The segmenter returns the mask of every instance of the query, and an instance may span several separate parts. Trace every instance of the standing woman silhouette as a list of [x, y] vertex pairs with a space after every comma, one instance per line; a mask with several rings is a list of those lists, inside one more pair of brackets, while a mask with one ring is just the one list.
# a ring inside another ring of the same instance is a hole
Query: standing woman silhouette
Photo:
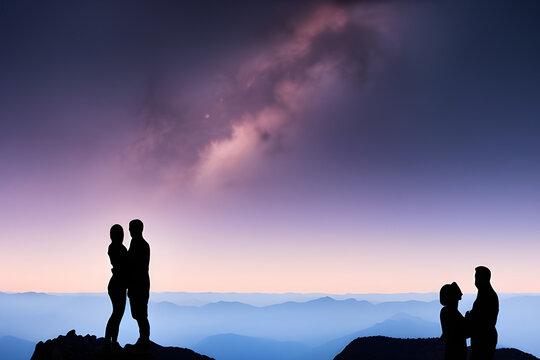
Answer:
[[117, 350], [122, 348], [117, 341], [120, 323], [124, 313], [126, 304], [127, 276], [127, 249], [122, 243], [124, 236], [124, 232], [122, 226], [116, 224], [111, 227], [110, 232], [111, 243], [108, 248], [108, 254], [112, 267], [112, 275], [108, 285], [108, 293], [112, 303], [113, 310], [106, 327], [105, 338], [109, 347], [113, 350]]
[[443, 333], [442, 336], [445, 341], [445, 360], [467, 360], [467, 346], [466, 342], [467, 334], [466, 323], [465, 319], [458, 309], [458, 303], [461, 299], [463, 295], [457, 283], [453, 282], [452, 284], [445, 284], [440, 291], [440, 302], [443, 306], [440, 313], [440, 320]]

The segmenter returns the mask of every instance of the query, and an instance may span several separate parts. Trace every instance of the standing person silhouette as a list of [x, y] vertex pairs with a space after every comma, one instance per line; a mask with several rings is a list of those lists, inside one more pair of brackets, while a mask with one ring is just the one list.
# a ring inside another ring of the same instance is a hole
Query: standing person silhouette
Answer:
[[150, 328], [147, 309], [148, 305], [150, 286], [149, 270], [150, 252], [150, 246], [142, 236], [143, 228], [143, 224], [141, 220], [136, 219], [129, 222], [129, 231], [132, 238], [128, 252], [128, 257], [130, 268], [130, 274], [128, 284], [128, 295], [131, 309], [132, 317], [137, 321], [140, 335], [134, 347], [142, 350], [146, 350], [150, 343], [149, 337], [150, 335]]
[[443, 333], [442, 336], [445, 341], [445, 360], [467, 360], [467, 345], [466, 340], [467, 336], [466, 321], [458, 309], [458, 303], [461, 299], [463, 295], [457, 283], [453, 282], [452, 284], [445, 284], [440, 291], [440, 302], [443, 306], [440, 313], [440, 320]]
[[471, 360], [492, 360], [494, 357], [498, 335], [495, 327], [499, 310], [499, 305], [498, 296], [490, 284], [491, 272], [487, 267], [479, 266], [475, 270], [475, 285], [478, 289], [478, 293], [472, 309], [466, 313], [466, 321], [470, 324], [471, 332]]
[[124, 232], [122, 226], [116, 224], [111, 227], [110, 232], [111, 243], [108, 248], [108, 254], [112, 267], [112, 275], [108, 285], [108, 293], [112, 303], [113, 310], [106, 327], [105, 338], [110, 349], [117, 350], [122, 349], [117, 341], [120, 323], [124, 313], [126, 304], [127, 276], [127, 248], [122, 244], [124, 236]]

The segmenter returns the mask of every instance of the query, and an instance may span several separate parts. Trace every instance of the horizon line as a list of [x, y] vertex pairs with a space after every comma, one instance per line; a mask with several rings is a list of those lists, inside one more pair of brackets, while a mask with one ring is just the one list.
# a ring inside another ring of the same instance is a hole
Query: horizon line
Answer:
[[[212, 291], [191, 292], [189, 291], [150, 291], [150, 293], [159, 294], [229, 294], [252, 295], [326, 295], [345, 296], [352, 295], [350, 296], [367, 295], [427, 295], [438, 294], [438, 291], [426, 292], [409, 292], [381, 293], [372, 292], [360, 293], [341, 293], [319, 292], [245, 292], [231, 291], [227, 292], [219, 291], [218, 292]], [[0, 293], [13, 295], [20, 294], [34, 294], [57, 295], [106, 295], [107, 291], [101, 292], [87, 292], [83, 291], [79, 292], [54, 292], [32, 291], [19, 291], [13, 292], [0, 290]], [[540, 295], [540, 292], [497, 292], [499, 295]], [[477, 294], [474, 292], [466, 292], [463, 294]]]

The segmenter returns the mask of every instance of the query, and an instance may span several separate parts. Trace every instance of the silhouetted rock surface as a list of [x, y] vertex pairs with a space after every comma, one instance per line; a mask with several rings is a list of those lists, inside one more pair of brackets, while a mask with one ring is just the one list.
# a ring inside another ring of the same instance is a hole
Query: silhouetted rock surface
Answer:
[[164, 360], [213, 360], [212, 358], [196, 353], [189, 349], [173, 347], [165, 347], [152, 343], [148, 352], [137, 352], [126, 349], [112, 353], [106, 349], [106, 343], [104, 338], [97, 338], [93, 335], [88, 335], [84, 336], [76, 335], [75, 330], [72, 330], [64, 336], [60, 336], [55, 339], [37, 343], [33, 356], [30, 360], [137, 360], [141, 359]]
[[[353, 341], [339, 354], [333, 360], [444, 360], [444, 342], [440, 339], [436, 338], [420, 339], [401, 339], [378, 336], [368, 337], [358, 338]], [[495, 360], [538, 360], [538, 358], [515, 349], [496, 349]]]

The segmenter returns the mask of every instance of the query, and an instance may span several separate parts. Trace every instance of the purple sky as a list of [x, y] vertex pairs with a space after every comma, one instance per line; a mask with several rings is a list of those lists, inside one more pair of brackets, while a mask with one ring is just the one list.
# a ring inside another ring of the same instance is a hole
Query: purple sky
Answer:
[[537, 256], [540, 252], [540, 102], [540, 50], [538, 46], [540, 5], [531, 0], [512, 5], [509, 1], [451, 2], [395, 1], [242, 1], [224, 2], [115, 1], [52, 2], [6, 1], [0, 9], [0, 243], [0, 271], [14, 275], [0, 278], [0, 291], [104, 291], [110, 272], [106, 254], [109, 226], [140, 217], [146, 224], [145, 234], [152, 247], [151, 275], [153, 291], [370, 292], [437, 291], [443, 283], [457, 281], [465, 291], [473, 291], [474, 266], [481, 264], [491, 267], [498, 291], [539, 292]]

